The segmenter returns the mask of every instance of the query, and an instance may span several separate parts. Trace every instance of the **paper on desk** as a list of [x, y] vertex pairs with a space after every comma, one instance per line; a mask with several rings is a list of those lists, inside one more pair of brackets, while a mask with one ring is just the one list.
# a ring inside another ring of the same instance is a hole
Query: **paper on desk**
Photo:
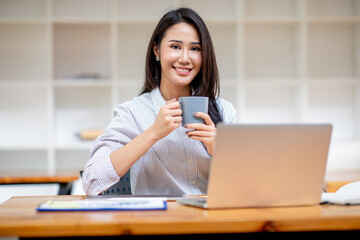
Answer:
[[150, 197], [110, 197], [105, 200], [110, 201], [123, 201], [128, 202], [126, 201], [134, 202], [134, 201], [138, 202], [152, 200], [167, 201], [167, 198], [165, 197], [160, 197], [162, 196], [156, 197], [152, 196]]
[[116, 210], [165, 210], [167, 207], [166, 201], [162, 199], [145, 199], [147, 198], [135, 199], [128, 198], [124, 199], [120, 198], [119, 199], [109, 200], [105, 199], [99, 200], [84, 200], [62, 201], [48, 201], [43, 203], [38, 206], [37, 211], [93, 211]]
[[335, 204], [340, 205], [355, 205], [360, 204], [360, 194], [349, 194], [331, 193], [322, 193], [321, 198], [321, 203]]

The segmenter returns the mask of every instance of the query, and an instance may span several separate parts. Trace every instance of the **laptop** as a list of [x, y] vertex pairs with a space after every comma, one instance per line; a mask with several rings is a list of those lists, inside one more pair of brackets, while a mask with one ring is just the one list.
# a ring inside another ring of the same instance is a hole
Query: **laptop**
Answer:
[[217, 126], [217, 133], [213, 158], [210, 169], [207, 193], [207, 198], [199, 198], [179, 199], [178, 202], [187, 205], [209, 209], [226, 208], [267, 207], [313, 205], [320, 203], [323, 189], [326, 165], [332, 130], [332, 124], [243, 124], [223, 125]]

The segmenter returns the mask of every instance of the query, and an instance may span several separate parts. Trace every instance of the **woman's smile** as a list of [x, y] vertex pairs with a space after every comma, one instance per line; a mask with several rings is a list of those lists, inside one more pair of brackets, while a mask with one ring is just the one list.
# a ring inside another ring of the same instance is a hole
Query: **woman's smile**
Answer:
[[173, 66], [173, 67], [178, 74], [183, 75], [188, 75], [192, 69], [188, 68], [184, 68], [178, 67]]

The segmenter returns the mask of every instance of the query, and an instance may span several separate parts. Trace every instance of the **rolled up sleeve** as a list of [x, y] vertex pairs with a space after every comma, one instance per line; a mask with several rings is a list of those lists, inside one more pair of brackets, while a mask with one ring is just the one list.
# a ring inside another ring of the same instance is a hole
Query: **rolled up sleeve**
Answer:
[[87, 195], [98, 195], [119, 181], [120, 177], [116, 172], [110, 160], [110, 154], [124, 146], [138, 135], [138, 130], [134, 129], [133, 125], [134, 120], [131, 113], [127, 109], [126, 104], [123, 104], [116, 107], [114, 119], [111, 122], [103, 135], [99, 136], [95, 141], [90, 151], [90, 157], [84, 169], [82, 176], [82, 182], [84, 190]]

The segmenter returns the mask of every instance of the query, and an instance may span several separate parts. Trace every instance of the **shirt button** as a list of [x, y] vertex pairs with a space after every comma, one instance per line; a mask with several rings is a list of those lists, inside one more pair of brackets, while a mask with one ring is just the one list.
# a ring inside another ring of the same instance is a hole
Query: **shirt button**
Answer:
[[192, 163], [194, 161], [191, 159], [189, 159], [189, 163]]
[[195, 185], [196, 182], [194, 181], [192, 181], [192, 185]]

